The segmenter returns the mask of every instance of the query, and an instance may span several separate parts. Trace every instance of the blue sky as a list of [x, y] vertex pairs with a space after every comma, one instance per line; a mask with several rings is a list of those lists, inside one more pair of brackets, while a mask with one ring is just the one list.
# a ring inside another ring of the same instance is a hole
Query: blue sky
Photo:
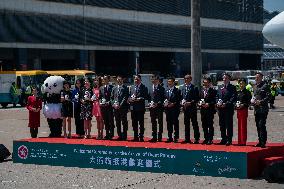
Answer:
[[284, 11], [284, 0], [264, 0], [264, 8], [270, 11], [274, 11], [276, 10], [280, 11]]

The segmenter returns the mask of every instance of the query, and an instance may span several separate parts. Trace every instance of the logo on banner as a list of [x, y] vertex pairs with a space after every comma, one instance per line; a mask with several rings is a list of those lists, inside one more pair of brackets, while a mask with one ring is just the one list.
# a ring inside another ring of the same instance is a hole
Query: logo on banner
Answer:
[[18, 150], [18, 157], [21, 159], [26, 159], [28, 156], [28, 148], [24, 145], [23, 145], [19, 147]]

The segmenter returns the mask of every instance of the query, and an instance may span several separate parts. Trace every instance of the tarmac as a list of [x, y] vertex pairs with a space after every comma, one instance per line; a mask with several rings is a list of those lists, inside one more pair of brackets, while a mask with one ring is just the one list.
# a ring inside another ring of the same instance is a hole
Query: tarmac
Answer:
[[[4, 162], [0, 163], [0, 189], [21, 188], [95, 188], [159, 188], [214, 188], [255, 188], [284, 189], [284, 184], [278, 183], [267, 183], [263, 178], [253, 179], [237, 179], [218, 177], [195, 176], [170, 174], [137, 172], [79, 168], [74, 167], [70, 168], [57, 166], [37, 165], [14, 164], [10, 158]], [[14, 108], [9, 106], [7, 109], [0, 109], [0, 144], [4, 144], [12, 153], [13, 141], [16, 140], [30, 137], [28, 126], [28, 111], [24, 108], [18, 107]], [[276, 108], [270, 111], [267, 120], [268, 142], [284, 142], [284, 96], [277, 96], [275, 103]], [[257, 133], [255, 125], [253, 111], [249, 111], [248, 126], [248, 141], [257, 141]], [[41, 126], [39, 130], [39, 137], [46, 137], [49, 133], [49, 129], [45, 118], [41, 114]], [[145, 113], [145, 136], [151, 137], [151, 128], [149, 112]], [[218, 116], [216, 113], [214, 121], [215, 134], [214, 139], [219, 141], [220, 137], [220, 132], [218, 122]], [[184, 133], [183, 114], [181, 113], [179, 118], [180, 122], [180, 136], [184, 139]], [[233, 140], [237, 140], [237, 130], [236, 113], [234, 116], [234, 136]], [[92, 120], [92, 134], [96, 134], [97, 132], [95, 119]], [[129, 127], [128, 135], [133, 135], [130, 119], [130, 113], [128, 113]], [[201, 128], [200, 115], [198, 113], [198, 118], [201, 134], [201, 139], [203, 139], [203, 133]], [[164, 119], [164, 132], [163, 137], [167, 136], [166, 123]], [[75, 132], [74, 120], [72, 120], [72, 132]], [[193, 139], [193, 132], [191, 127], [191, 135]]]

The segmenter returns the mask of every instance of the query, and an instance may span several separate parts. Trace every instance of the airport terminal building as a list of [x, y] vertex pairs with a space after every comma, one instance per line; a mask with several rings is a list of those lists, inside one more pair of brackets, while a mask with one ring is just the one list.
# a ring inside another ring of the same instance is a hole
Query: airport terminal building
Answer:
[[[63, 69], [89, 69], [101, 73], [118, 74], [116, 73], [132, 75], [136, 70], [140, 73], [158, 73], [165, 74], [172, 73], [179, 76], [190, 71], [191, 33], [190, 0], [0, 0], [0, 61], [4, 69], [42, 69], [46, 70]], [[263, 37], [261, 32], [263, 25], [263, 0], [201, 0], [202, 52], [203, 71], [225, 69], [229, 70], [250, 69], [260, 68], [263, 50]]]

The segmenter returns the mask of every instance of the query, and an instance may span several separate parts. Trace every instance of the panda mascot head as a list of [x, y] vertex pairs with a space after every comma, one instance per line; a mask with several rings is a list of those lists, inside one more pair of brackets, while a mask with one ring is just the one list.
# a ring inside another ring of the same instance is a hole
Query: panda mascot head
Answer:
[[50, 95], [53, 94], [60, 94], [61, 90], [63, 90], [63, 83], [65, 80], [63, 77], [59, 76], [51, 76], [47, 78], [44, 82], [43, 89], [45, 94], [46, 93]]
[[45, 93], [46, 99], [45, 98], [46, 103], [43, 109], [43, 112], [46, 118], [51, 119], [58, 119], [62, 118], [61, 113], [61, 106], [62, 106], [60, 102], [60, 94], [63, 89], [63, 83], [65, 80], [63, 77], [59, 76], [49, 76], [44, 82], [42, 91]]

